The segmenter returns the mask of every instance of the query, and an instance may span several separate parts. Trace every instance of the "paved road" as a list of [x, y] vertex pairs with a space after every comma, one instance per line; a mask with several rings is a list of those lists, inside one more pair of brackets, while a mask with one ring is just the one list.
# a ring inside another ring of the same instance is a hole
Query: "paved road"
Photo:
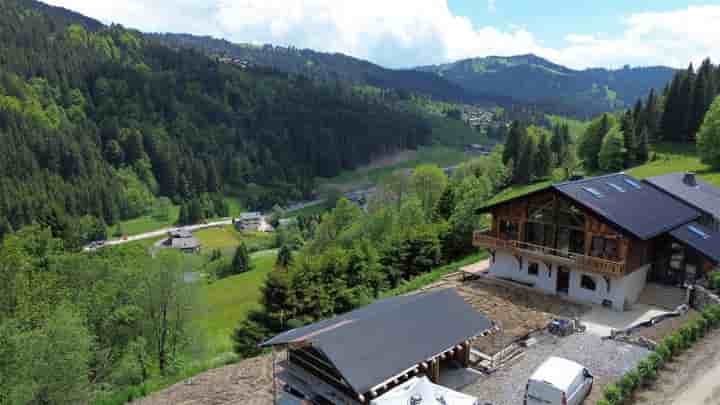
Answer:
[[686, 405], [691, 404], [714, 405], [720, 405], [720, 363], [704, 374], [703, 377], [699, 379], [675, 399], [672, 405]]
[[232, 218], [228, 218], [204, 224], [193, 225], [181, 227], [170, 227], [148, 232], [130, 236], [124, 239], [115, 239], [106, 241], [104, 245], [94, 248], [89, 247], [89, 245], [83, 249], [87, 251], [107, 246], [118, 245], [134, 241], [145, 239], [160, 237], [165, 235], [169, 232], [173, 230], [183, 229], [191, 231], [213, 227], [228, 225], [232, 223]]

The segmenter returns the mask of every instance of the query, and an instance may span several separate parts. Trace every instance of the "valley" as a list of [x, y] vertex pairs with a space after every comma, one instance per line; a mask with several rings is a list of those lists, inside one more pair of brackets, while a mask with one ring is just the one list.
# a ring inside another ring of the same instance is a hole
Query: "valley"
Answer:
[[[159, 403], [270, 403], [268, 348], [258, 345], [274, 336], [333, 323], [332, 319], [390, 303], [408, 302], [445, 287], [461, 294], [457, 300], [447, 295], [446, 306], [459, 305], [452, 318], [442, 315], [443, 305], [427, 305], [427, 313], [405, 312], [402, 321], [419, 314], [444, 327], [402, 332], [402, 349], [382, 340], [383, 326], [361, 331], [384, 345], [377, 356], [398, 361], [388, 367], [411, 370], [365, 386], [354, 386], [319, 348], [322, 372], [363, 404], [421, 368], [437, 383], [441, 367], [473, 364], [488, 378], [468, 391], [476, 396], [517, 402], [529, 374], [549, 353], [561, 353], [600, 369], [598, 385], [610, 384], [638, 362], [648, 351], [637, 346], [619, 353], [620, 341], [601, 344], [619, 360], [598, 359], [582, 348], [600, 336], [578, 335], [559, 344], [544, 328], [554, 317], [604, 315], [631, 302], [611, 295], [627, 293], [632, 260], [648, 261], [637, 281], [675, 276], [652, 270], [662, 260], [680, 262], [703, 288], [719, 290], [720, 276], [710, 245], [675, 251], [695, 235], [720, 238], [705, 212], [642, 244], [644, 250], [667, 241], [674, 256], [650, 263], [650, 251], [624, 261], [638, 238], [596, 206], [614, 198], [645, 197], [645, 180], [674, 172], [709, 195], [720, 185], [720, 67], [707, 59], [683, 69], [661, 66], [568, 68], [527, 51], [508, 57], [429, 47], [422, 66], [391, 68], [341, 52], [240, 40], [236, 42], [204, 35], [145, 31], [32, 0], [0, 0], [0, 404], [27, 405]], [[444, 345], [436, 356], [423, 353], [409, 369], [398, 357], [409, 342], [429, 345], [433, 335]], [[578, 186], [580, 205], [561, 206], [553, 196], [551, 211], [538, 189]], [[535, 294], [546, 283], [567, 296], [581, 290], [582, 305]], [[514, 363], [503, 356], [525, 350], [518, 342], [530, 336], [528, 356]], [[460, 314], [489, 327], [482, 331], [457, 323]], [[590, 269], [584, 279], [565, 270], [559, 278], [565, 264]], [[700, 208], [680, 198], [675, 208], [685, 214]], [[626, 179], [621, 185], [600, 182], [607, 175]], [[569, 233], [557, 236], [559, 212]], [[462, 301], [480, 315], [464, 312]], [[528, 204], [507, 205], [512, 198]], [[389, 331], [401, 321], [384, 324]], [[594, 390], [593, 399], [608, 394]]]

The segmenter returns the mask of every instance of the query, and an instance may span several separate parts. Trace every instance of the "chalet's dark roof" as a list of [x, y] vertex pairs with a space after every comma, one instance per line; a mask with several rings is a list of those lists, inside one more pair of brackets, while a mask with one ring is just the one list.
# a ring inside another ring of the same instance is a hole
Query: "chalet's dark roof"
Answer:
[[720, 263], [720, 233], [711, 230], [697, 223], [693, 222], [679, 227], [670, 232], [673, 237], [693, 248], [716, 263]]
[[534, 192], [484, 207], [479, 211], [486, 212], [492, 208], [529, 195], [549, 190], [555, 190], [589, 210], [602, 217], [610, 223], [642, 240], [647, 240], [698, 218], [701, 214], [697, 210], [661, 191], [623, 173], [612, 174], [556, 184], [541, 189]]
[[190, 236], [192, 237], [174, 238], [171, 239], [171, 247], [178, 249], [196, 249], [200, 247], [200, 242], [197, 238]]
[[261, 344], [263, 347], [308, 342], [316, 349], [321, 351], [333, 364], [356, 393], [363, 394], [375, 386], [433, 356], [443, 352], [466, 340], [479, 335], [491, 328], [491, 320], [477, 312], [452, 289], [445, 289], [431, 292], [385, 299], [343, 315], [283, 333]]
[[[643, 183], [639, 180], [622, 173], [614, 174], [558, 184], [553, 187], [561, 193], [577, 202], [642, 240], [649, 239], [696, 219], [701, 215], [698, 211], [660, 191]], [[590, 190], [596, 190], [603, 196], [597, 197]]]
[[720, 188], [711, 185], [695, 177], [696, 185], [694, 186], [686, 184], [683, 180], [685, 173], [679, 172], [648, 178], [645, 181], [700, 210], [720, 219]]

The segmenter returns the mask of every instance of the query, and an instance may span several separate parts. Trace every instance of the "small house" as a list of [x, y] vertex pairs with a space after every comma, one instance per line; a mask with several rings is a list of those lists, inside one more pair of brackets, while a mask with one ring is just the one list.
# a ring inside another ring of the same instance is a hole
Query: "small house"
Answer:
[[263, 215], [259, 212], [246, 212], [241, 214], [239, 218], [235, 221], [235, 225], [238, 230], [243, 231], [253, 231], [251, 232], [261, 231], [265, 222]]
[[186, 253], [196, 253], [200, 251], [201, 245], [200, 241], [192, 235], [190, 231], [183, 229], [176, 229], [168, 232], [168, 238], [162, 243], [167, 247], [180, 250]]

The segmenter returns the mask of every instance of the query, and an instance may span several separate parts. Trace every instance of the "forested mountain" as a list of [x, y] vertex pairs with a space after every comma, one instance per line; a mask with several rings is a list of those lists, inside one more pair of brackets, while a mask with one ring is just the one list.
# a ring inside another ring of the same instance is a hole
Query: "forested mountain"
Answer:
[[154, 37], [173, 47], [198, 49], [208, 54], [230, 59], [250, 65], [270, 67], [277, 70], [306, 76], [322, 80], [339, 80], [359, 84], [365, 84], [377, 87], [427, 95], [439, 100], [469, 103], [508, 104], [513, 101], [502, 94], [487, 95], [481, 88], [471, 91], [431, 73], [410, 69], [388, 69], [364, 60], [338, 53], [325, 53], [312, 50], [268, 45], [236, 44], [228, 41], [207, 36], [197, 36], [186, 34], [171, 34], [153, 34]]
[[535, 104], [550, 112], [584, 117], [628, 107], [638, 99], [647, 96], [651, 88], [660, 89], [672, 78], [673, 69], [665, 67], [646, 67], [632, 68], [626, 67], [616, 70], [595, 68], [582, 70], [575, 70], [553, 63], [533, 54], [507, 57], [491, 57], [467, 59], [448, 64], [418, 67], [419, 71], [434, 73], [459, 85], [471, 92], [482, 92], [490, 96], [499, 95], [511, 98], [517, 102]]
[[374, 156], [429, 143], [430, 128], [424, 117], [372, 94], [358, 94], [351, 86], [338, 82], [316, 82], [301, 76], [282, 74], [266, 69], [240, 69], [187, 49], [171, 49], [158, 41], [119, 26], [105, 27], [95, 21], [63, 9], [23, 0], [0, 0], [0, 177], [0, 235], [35, 221], [50, 226], [54, 234], [67, 239], [86, 240], [88, 230], [141, 214], [155, 194], [169, 197], [177, 202], [229, 190], [245, 196], [247, 206], [267, 206], [310, 193], [314, 176], [331, 176], [369, 161]]

